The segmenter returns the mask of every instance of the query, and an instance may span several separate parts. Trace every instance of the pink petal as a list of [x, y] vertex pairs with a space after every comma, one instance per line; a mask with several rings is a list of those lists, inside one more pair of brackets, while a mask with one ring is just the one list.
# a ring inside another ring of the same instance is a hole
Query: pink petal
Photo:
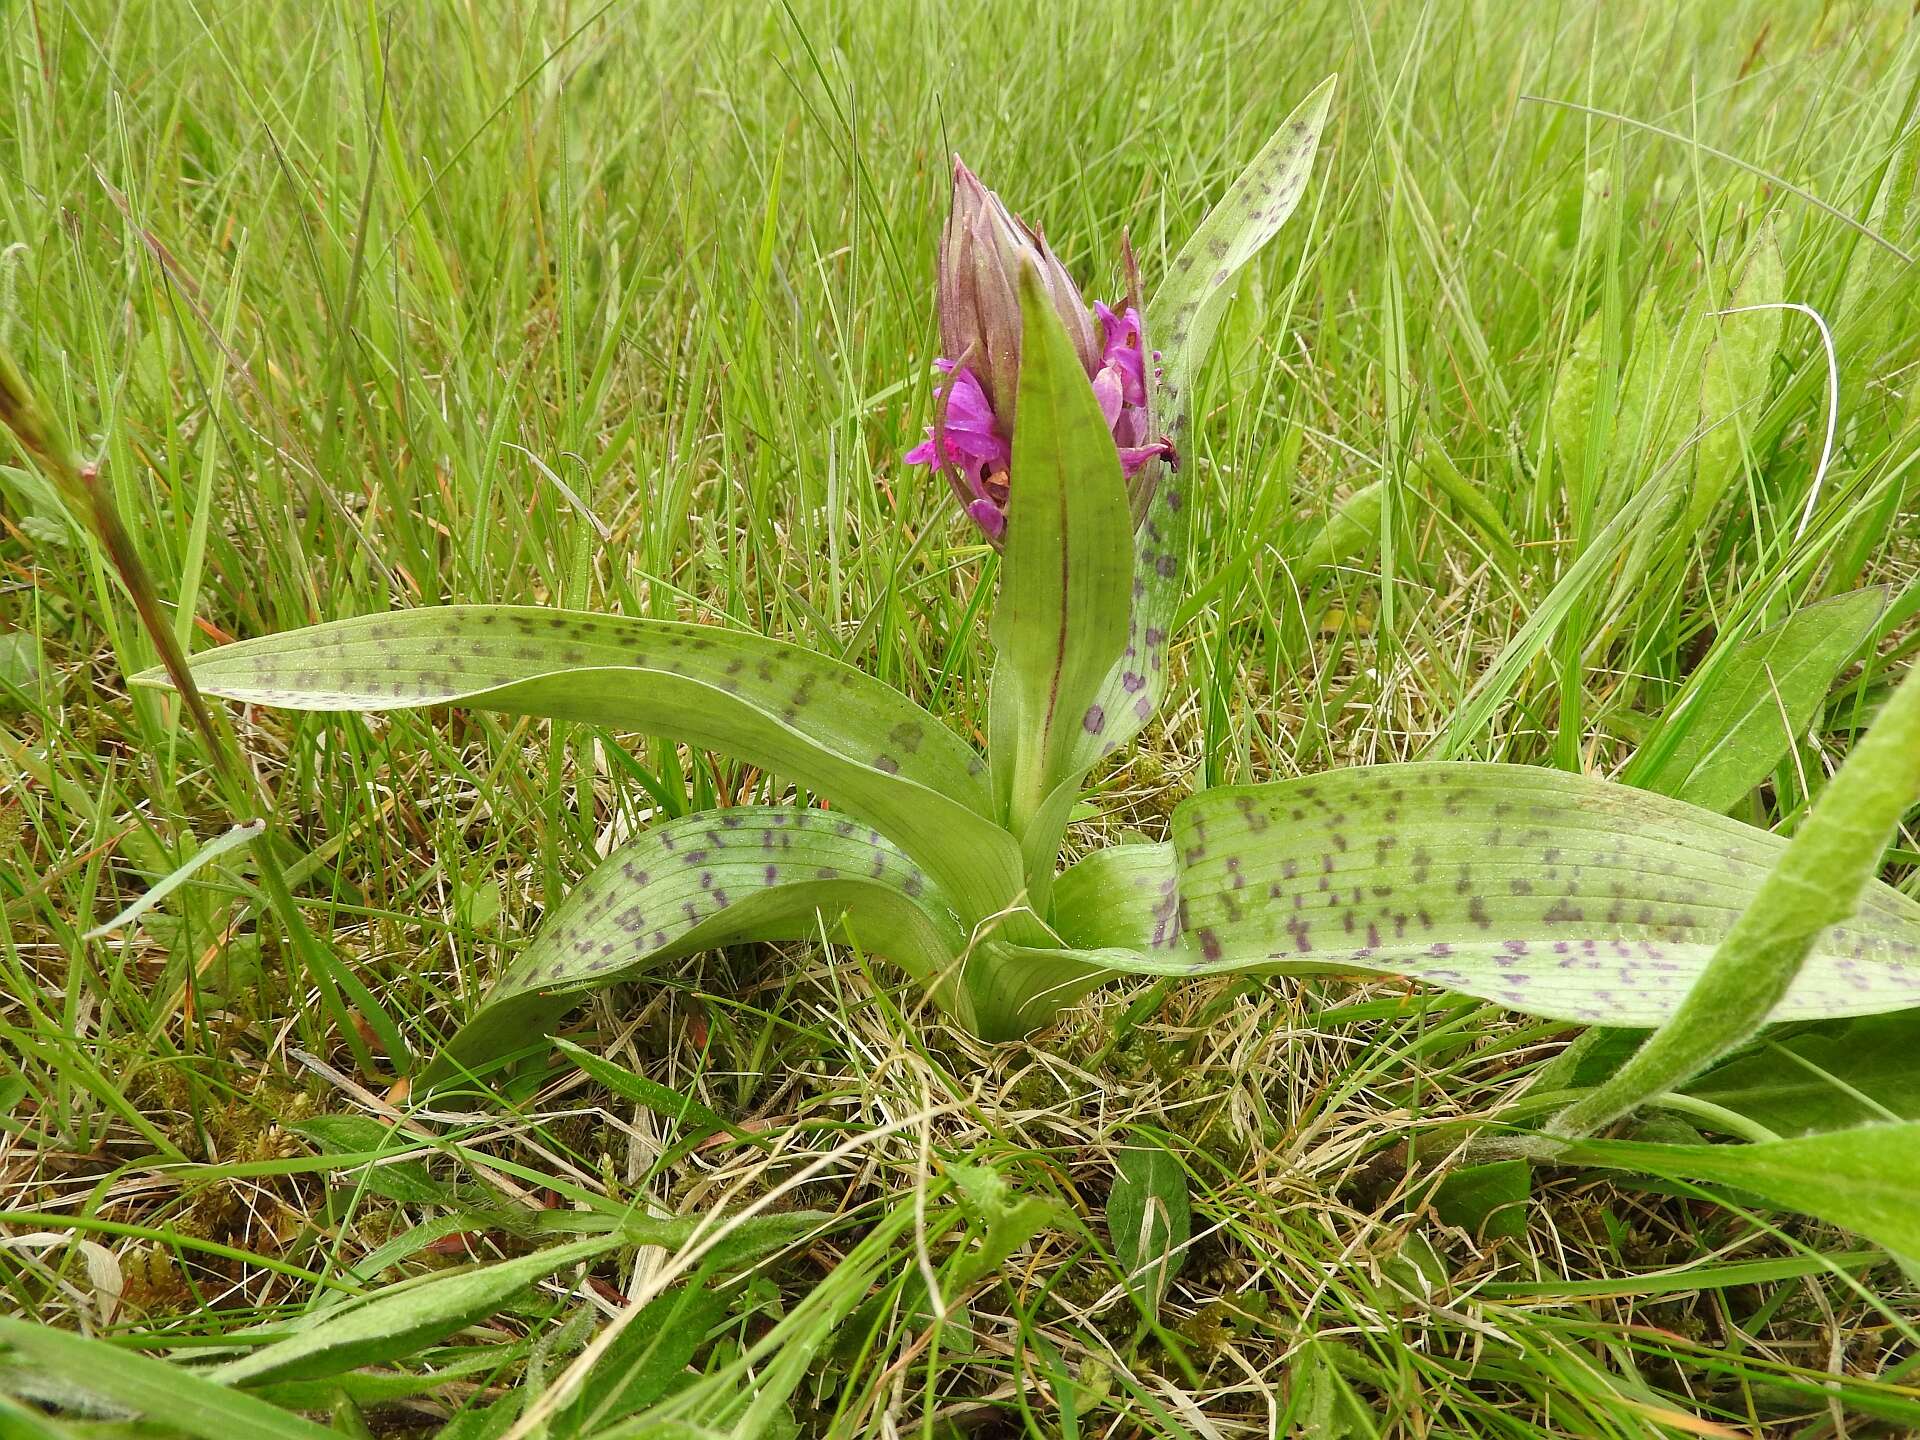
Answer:
[[1110, 364], [1101, 369], [1091, 382], [1102, 415], [1110, 429], [1119, 419], [1123, 400], [1124, 381], [1120, 371]]
[[999, 540], [1005, 531], [1006, 516], [991, 500], [981, 499], [968, 504], [967, 511], [969, 516], [991, 540]]

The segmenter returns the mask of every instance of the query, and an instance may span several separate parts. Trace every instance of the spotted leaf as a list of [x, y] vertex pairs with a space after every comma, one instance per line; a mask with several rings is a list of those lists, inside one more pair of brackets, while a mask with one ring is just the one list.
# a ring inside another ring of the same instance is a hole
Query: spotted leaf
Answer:
[[[1138, 944], [1150, 910], [1140, 886], [1129, 919], [1119, 904], [1103, 935], [1087, 930], [1069, 939], [1113, 945], [1102, 963], [1138, 973], [1394, 973], [1554, 1019], [1653, 1027], [1673, 1013], [1785, 849], [1784, 839], [1665, 797], [1550, 770], [1504, 765], [1425, 763], [1357, 768], [1295, 781], [1212, 791], [1185, 802], [1175, 814], [1172, 851], [1179, 894], [1177, 948], [1153, 950]], [[1774, 1020], [1867, 1014], [1920, 1005], [1920, 905], [1875, 881], [1848, 922], [1824, 930], [1794, 983], [1771, 1013]], [[1072, 896], [1075, 884], [1063, 875], [1059, 894]]]
[[952, 962], [965, 940], [948, 904], [919, 868], [876, 831], [828, 812], [776, 807], [737, 807], [689, 816], [654, 827], [610, 854], [569, 894], [428, 1072], [424, 1084], [435, 1086], [462, 1068], [477, 1069], [535, 1038], [593, 989], [723, 945], [756, 941], [852, 939], [933, 987], [936, 1000], [972, 1023]]
[[[725, 752], [797, 780], [883, 831], [936, 877], [950, 902], [975, 917], [1003, 907], [1021, 884], [1019, 847], [990, 818], [983, 764], [956, 736], [897, 692], [845, 665], [792, 645], [722, 628], [529, 607], [451, 606], [363, 617], [220, 647], [195, 658], [191, 669], [204, 691], [249, 703], [318, 711], [373, 711], [450, 704], [665, 734]], [[138, 677], [139, 683], [166, 684], [157, 669]]]
[[1332, 101], [1336, 77], [1329, 77], [1300, 103], [1202, 221], [1177, 256], [1148, 306], [1147, 335], [1160, 352], [1160, 374], [1153, 405], [1183, 461], [1162, 468], [1136, 541], [1132, 606], [1124, 652], [1106, 675], [1096, 699], [1106, 722], [1078, 742], [1082, 766], [1118, 749], [1142, 728], [1165, 696], [1165, 660], [1174, 614], [1180, 599], [1193, 475], [1190, 436], [1190, 388], [1207, 360], [1233, 278], [1265, 247], [1295, 210], [1305, 190]]

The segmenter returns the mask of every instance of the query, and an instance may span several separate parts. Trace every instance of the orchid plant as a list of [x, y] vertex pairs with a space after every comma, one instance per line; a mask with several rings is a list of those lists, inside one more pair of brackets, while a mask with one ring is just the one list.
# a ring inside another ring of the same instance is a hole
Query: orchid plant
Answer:
[[832, 807], [743, 805], [658, 823], [612, 853], [570, 894], [422, 1078], [426, 1087], [484, 1069], [540, 1038], [592, 989], [718, 945], [822, 937], [856, 943], [907, 970], [954, 1021], [989, 1042], [1019, 1039], [1113, 976], [1243, 973], [1399, 976], [1559, 1021], [1654, 1028], [1711, 994], [1737, 1023], [1693, 1027], [1684, 1076], [1767, 1020], [1858, 1015], [1920, 1005], [1920, 906], [1868, 877], [1911, 790], [1920, 688], [1906, 684], [1854, 786], [1884, 798], [1854, 847], [1864, 858], [1840, 908], [1779, 943], [1765, 984], [1727, 979], [1740, 959], [1724, 945], [1789, 850], [1786, 840], [1671, 798], [1558, 771], [1496, 764], [1398, 763], [1196, 794], [1175, 808], [1167, 842], [1122, 844], [1061, 867], [1064, 833], [1091, 769], [1131, 741], [1162, 703], [1193, 500], [1190, 395], [1234, 279], [1296, 209], [1333, 96], [1329, 79], [1291, 114], [1182, 248], [1149, 301], [1123, 245], [1124, 295], [1090, 307], [1045, 240], [958, 163], [937, 286], [941, 343], [932, 427], [906, 459], [939, 472], [1000, 558], [986, 755], [881, 681], [800, 646], [717, 626], [511, 606], [452, 606], [365, 617], [217, 648], [191, 662], [200, 689], [246, 703], [319, 711], [371, 711], [455, 704], [677, 737], [763, 767]]

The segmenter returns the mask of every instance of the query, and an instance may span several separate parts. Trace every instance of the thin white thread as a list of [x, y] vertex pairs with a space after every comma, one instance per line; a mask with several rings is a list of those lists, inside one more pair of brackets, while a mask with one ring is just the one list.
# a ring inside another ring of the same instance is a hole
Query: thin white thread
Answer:
[[1796, 546], [1803, 537], [1812, 519], [1831, 460], [1836, 441], [1839, 403], [1839, 375], [1836, 350], [1829, 327], [1822, 316], [1810, 306], [1799, 302], [1765, 302], [1710, 312], [1716, 316], [1771, 310], [1795, 311], [1811, 318], [1819, 329], [1828, 364], [1828, 409], [1825, 442], [1814, 480], [1794, 536]]

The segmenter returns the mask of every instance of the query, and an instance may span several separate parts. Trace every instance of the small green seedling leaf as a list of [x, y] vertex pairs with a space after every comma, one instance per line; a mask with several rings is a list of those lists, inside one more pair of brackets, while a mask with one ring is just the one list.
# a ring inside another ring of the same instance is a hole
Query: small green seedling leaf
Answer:
[[[323, 1153], [360, 1156], [413, 1149], [416, 1143], [371, 1117], [354, 1115], [322, 1115], [295, 1122], [289, 1127], [314, 1143]], [[365, 1165], [344, 1172], [346, 1183], [361, 1185], [369, 1192], [404, 1204], [450, 1206], [457, 1202], [453, 1190], [429, 1177], [424, 1163], [417, 1159]]]
[[314, 1378], [399, 1359], [496, 1312], [523, 1288], [563, 1269], [596, 1258], [624, 1242], [623, 1235], [615, 1233], [555, 1246], [527, 1256], [405, 1282], [340, 1311], [319, 1324], [218, 1367], [213, 1373], [225, 1384], [248, 1384]]
[[1722, 659], [1705, 667], [1663, 729], [1678, 732], [1671, 744], [1656, 734], [1644, 748], [1650, 760], [1629, 767], [1625, 782], [1722, 813], [1737, 804], [1769, 776], [1809, 724], [1842, 669], [1859, 654], [1870, 639], [1888, 603], [1887, 591], [1876, 587], [1843, 594], [1803, 608], [1776, 625], [1732, 646]]
[[194, 1371], [102, 1341], [79, 1336], [50, 1325], [39, 1325], [16, 1319], [0, 1318], [0, 1344], [27, 1362], [153, 1422], [201, 1440], [338, 1440], [336, 1433], [276, 1407], [262, 1399], [230, 1389]]
[[1191, 1232], [1191, 1214], [1185, 1170], [1165, 1147], [1145, 1136], [1135, 1136], [1116, 1154], [1116, 1175], [1106, 1209], [1109, 1234], [1129, 1284], [1149, 1313], [1156, 1312], [1170, 1284], [1186, 1263]]
[[[1070, 766], [1084, 739], [1105, 733], [1106, 715], [1094, 696], [1125, 644], [1131, 602], [1132, 514], [1116, 448], [1077, 353], [1036, 274], [1026, 267], [1019, 278], [1024, 326], [1012, 468], [1018, 479], [1011, 491], [994, 635], [998, 655], [992, 689], [990, 750], [1003, 810], [1016, 834], [1025, 835], [1050, 793], [1078, 775]], [[1050, 878], [1054, 861], [1052, 844], [1046, 844], [1043, 864]]]
[[1808, 1214], [1858, 1233], [1911, 1260], [1920, 1255], [1920, 1122], [1864, 1126], [1839, 1132], [1751, 1144], [1679, 1145], [1587, 1139], [1573, 1141], [1555, 1158], [1567, 1162], [1636, 1171], [1661, 1177], [1725, 1184], [1788, 1209]]
[[[1554, 1136], [1587, 1135], [1700, 1073], [1783, 1012], [1794, 994], [1816, 988], [1842, 1008], [1828, 1012], [1843, 1015], [1898, 1009], [1920, 1003], [1919, 995], [1900, 1005], [1853, 1006], [1849, 1000], [1884, 985], [1895, 972], [1890, 954], [1876, 960], [1839, 942], [1843, 922], [1860, 923], [1877, 900], [1896, 894], [1872, 878], [1920, 786], [1920, 669], [1912, 665], [1868, 731], [1827, 786], [1797, 834], [1780, 854], [1681, 1003], [1632, 1058], [1594, 1092], [1562, 1112], [1546, 1129]], [[1910, 952], [1898, 969], [1910, 985], [1917, 967]], [[1814, 988], [1804, 982], [1809, 970], [1817, 977]]]
[[1464, 1229], [1481, 1242], [1518, 1238], [1526, 1234], [1527, 1206], [1531, 1193], [1531, 1167], [1527, 1161], [1514, 1159], [1465, 1166], [1448, 1173], [1437, 1188], [1432, 1201], [1436, 1213], [1444, 1223]]

